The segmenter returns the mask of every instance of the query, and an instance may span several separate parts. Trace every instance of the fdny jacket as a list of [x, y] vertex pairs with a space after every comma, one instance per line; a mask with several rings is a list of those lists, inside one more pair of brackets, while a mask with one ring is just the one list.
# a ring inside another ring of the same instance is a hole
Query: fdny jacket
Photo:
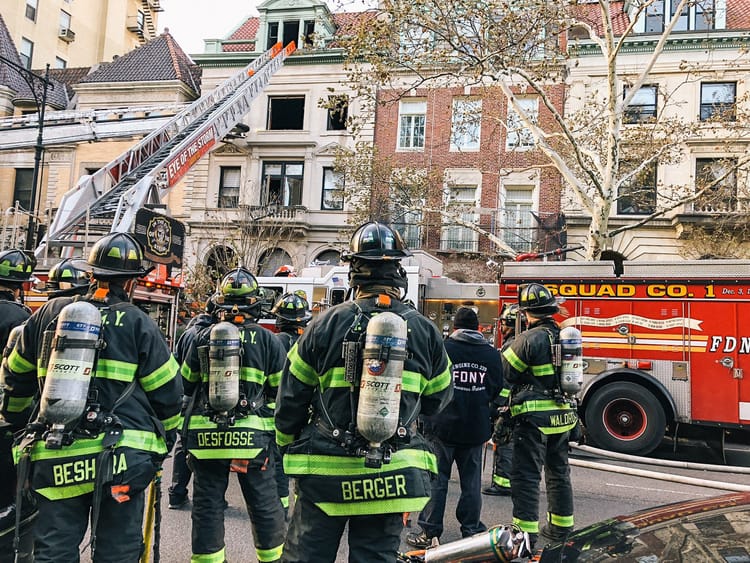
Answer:
[[[439, 439], [448, 444], [466, 446], [478, 445], [487, 441], [492, 434], [490, 403], [498, 394], [502, 388], [503, 382], [499, 352], [485, 340], [481, 333], [473, 330], [460, 329], [454, 331], [445, 342], [445, 348], [452, 363], [452, 375], [454, 391], [453, 399], [438, 416], [425, 418], [425, 431], [435, 434]], [[465, 424], [470, 420], [473, 424]]]
[[275, 399], [285, 359], [283, 347], [273, 333], [250, 320], [239, 326], [241, 343], [240, 392], [240, 404], [229, 414], [234, 416], [234, 423], [229, 425], [219, 424], [208, 403], [208, 374], [201, 371], [199, 348], [209, 345], [211, 326], [204, 328], [195, 338], [181, 367], [186, 393], [194, 397], [187, 423], [187, 450], [198, 459], [254, 459], [264, 452], [273, 439], [273, 407], [269, 405]]
[[436, 459], [422, 435], [415, 431], [415, 422], [420, 412], [429, 415], [441, 411], [452, 397], [450, 365], [440, 334], [432, 323], [405, 304], [394, 300], [389, 310], [402, 316], [407, 321], [407, 357], [404, 363], [399, 414], [399, 427], [407, 430], [402, 439], [390, 439], [395, 449], [390, 462], [379, 468], [367, 468], [363, 457], [356, 456], [356, 448], [342, 445], [344, 435], [356, 435], [351, 431], [356, 421], [352, 416], [352, 391], [350, 383], [346, 380], [342, 344], [353, 325], [364, 322], [361, 312], [376, 311], [376, 297], [338, 304], [314, 319], [289, 353], [277, 400], [276, 439], [280, 447], [287, 447], [283, 462], [285, 474], [296, 477], [301, 491], [328, 515], [343, 516], [419, 511], [429, 500], [429, 473], [437, 473]]
[[512, 417], [524, 416], [545, 434], [557, 434], [569, 431], [576, 425], [578, 419], [575, 407], [563, 399], [559, 390], [558, 377], [553, 363], [552, 348], [559, 340], [559, 327], [552, 318], [544, 318], [532, 327], [518, 335], [502, 353], [504, 372], [507, 382], [513, 385], [510, 406]]
[[[30, 312], [28, 308], [14, 300], [12, 293], [8, 292], [0, 292], [0, 348], [5, 348], [11, 331], [29, 318]], [[5, 392], [2, 396], [2, 403], [1, 407], [5, 420], [17, 429], [24, 426], [30, 413], [29, 409], [33, 402], [33, 397], [15, 397]]]
[[[143, 463], [148, 459], [156, 464], [166, 455], [173, 442], [178, 422], [182, 390], [178, 366], [156, 324], [147, 314], [131, 303], [119, 287], [108, 290], [99, 289], [83, 298], [99, 308], [102, 316], [102, 339], [107, 345], [99, 351], [89, 395], [94, 395], [102, 413], [110, 413], [116, 401], [132, 386], [132, 395], [121, 403], [114, 414], [121, 424], [122, 432], [113, 457], [114, 484], [131, 485], [133, 491], [148, 484], [155, 465]], [[103, 448], [102, 441], [105, 429], [84, 429], [79, 425], [72, 429], [73, 442], [58, 449], [46, 449], [44, 441], [38, 440], [31, 445], [30, 458], [33, 465], [32, 487], [40, 494], [52, 500], [74, 497], [92, 492], [96, 473], [95, 458]], [[76, 298], [62, 297], [48, 302], [29, 318], [17, 343], [7, 360], [6, 391], [10, 397], [20, 401], [37, 399], [39, 382], [46, 376], [47, 366], [42, 363], [42, 338], [46, 329], [54, 330], [60, 311]]]

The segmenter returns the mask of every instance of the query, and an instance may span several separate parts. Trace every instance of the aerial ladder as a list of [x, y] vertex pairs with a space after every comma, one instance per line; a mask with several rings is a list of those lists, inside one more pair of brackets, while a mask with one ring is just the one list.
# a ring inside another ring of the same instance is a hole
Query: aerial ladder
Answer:
[[128, 232], [132, 230], [137, 211], [147, 205], [159, 205], [165, 195], [200, 158], [212, 150], [241, 120], [249, 112], [252, 100], [258, 96], [284, 61], [296, 49], [293, 42], [285, 47], [278, 43], [211, 92], [204, 95], [131, 148], [93, 174], [82, 176], [76, 185], [64, 195], [47, 232], [35, 250], [35, 257], [44, 264], [51, 249], [82, 247], [110, 232]]

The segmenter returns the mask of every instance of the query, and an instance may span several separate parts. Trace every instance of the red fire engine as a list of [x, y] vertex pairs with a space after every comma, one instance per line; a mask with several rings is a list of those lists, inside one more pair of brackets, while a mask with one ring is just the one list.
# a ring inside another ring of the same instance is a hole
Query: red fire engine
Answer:
[[543, 283], [555, 294], [566, 299], [563, 314], [558, 319], [562, 326], [573, 325], [582, 331], [584, 348], [584, 381], [580, 411], [588, 436], [600, 447], [625, 453], [646, 454], [657, 447], [667, 431], [674, 436], [696, 428], [713, 429], [721, 444], [728, 430], [744, 433], [750, 430], [750, 261], [682, 261], [666, 263], [625, 262], [617, 276], [613, 262], [514, 262], [501, 265], [498, 306], [516, 301], [519, 285], [531, 282]]

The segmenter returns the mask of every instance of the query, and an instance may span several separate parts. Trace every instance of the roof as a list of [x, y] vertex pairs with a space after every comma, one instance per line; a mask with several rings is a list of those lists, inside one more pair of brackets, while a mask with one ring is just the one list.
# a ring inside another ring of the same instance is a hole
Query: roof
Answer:
[[[22, 67], [21, 59], [1, 13], [0, 14], [0, 56], [12, 61]], [[4, 63], [0, 63], [0, 86], [5, 86], [16, 92], [25, 87], [27, 88], [23, 79], [16, 70]]]
[[168, 32], [164, 32], [145, 44], [108, 63], [103, 63], [98, 69], [84, 77], [80, 82], [81, 84], [123, 82], [144, 82], [178, 80], [190, 87], [196, 94], [200, 94], [200, 68], [196, 66]]

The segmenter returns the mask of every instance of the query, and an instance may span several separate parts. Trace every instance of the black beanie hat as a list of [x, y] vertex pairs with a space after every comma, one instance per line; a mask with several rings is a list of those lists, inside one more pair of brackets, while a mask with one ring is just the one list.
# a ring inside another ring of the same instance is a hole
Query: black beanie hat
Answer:
[[479, 323], [477, 315], [471, 308], [465, 307], [460, 307], [456, 312], [453, 323], [455, 329], [463, 329], [478, 330], [479, 327]]

